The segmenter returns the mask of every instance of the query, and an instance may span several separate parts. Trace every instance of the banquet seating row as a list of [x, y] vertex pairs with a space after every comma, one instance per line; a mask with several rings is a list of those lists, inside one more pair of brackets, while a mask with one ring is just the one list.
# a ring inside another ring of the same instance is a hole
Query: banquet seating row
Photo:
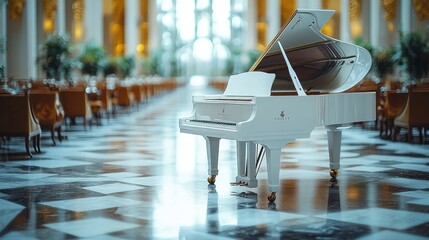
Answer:
[[382, 93], [382, 104], [379, 113], [380, 136], [395, 141], [403, 128], [407, 130], [406, 136], [407, 142], [413, 142], [413, 131], [417, 130], [419, 134], [419, 142], [424, 144], [424, 135], [429, 127], [429, 116], [427, 113], [429, 110], [429, 84], [425, 83], [421, 84], [408, 85], [406, 89], [390, 89]]
[[64, 138], [61, 133], [63, 125], [69, 126], [76, 123], [77, 118], [83, 118], [83, 126], [85, 130], [95, 121], [100, 125], [103, 115], [108, 119], [115, 116], [118, 110], [125, 109], [129, 112], [134, 107], [165, 91], [173, 90], [177, 85], [174, 80], [151, 82], [134, 82], [130, 81], [126, 83], [122, 81], [109, 84], [103, 79], [94, 84], [84, 81], [73, 84], [59, 84], [55, 82], [48, 82], [44, 80], [21, 80], [15, 79], [14, 84], [15, 90], [11, 91], [0, 91], [0, 145], [8, 139], [12, 137], [24, 137], [27, 154], [32, 157], [29, 147], [30, 140], [32, 140], [36, 153], [40, 152], [40, 147], [41, 131], [45, 130], [50, 132], [53, 144], [56, 145], [55, 131], [57, 133], [59, 142]]

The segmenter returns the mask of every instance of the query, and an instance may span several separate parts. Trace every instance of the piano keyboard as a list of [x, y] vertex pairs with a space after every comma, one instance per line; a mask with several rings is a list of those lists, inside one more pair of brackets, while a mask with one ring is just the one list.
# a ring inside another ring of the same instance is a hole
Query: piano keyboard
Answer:
[[228, 122], [216, 121], [204, 120], [200, 120], [192, 119], [188, 121], [192, 122], [208, 124], [216, 124], [228, 126], [236, 126], [236, 123]]

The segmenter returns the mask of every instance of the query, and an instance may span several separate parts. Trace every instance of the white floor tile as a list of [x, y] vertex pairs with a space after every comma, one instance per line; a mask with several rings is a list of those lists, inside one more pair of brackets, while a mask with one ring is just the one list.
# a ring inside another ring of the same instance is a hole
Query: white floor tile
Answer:
[[137, 205], [142, 202], [129, 199], [122, 198], [111, 196], [103, 196], [101, 197], [96, 197], [82, 198], [67, 200], [63, 200], [46, 202], [42, 202], [39, 204], [45, 205], [56, 208], [66, 209], [66, 210], [82, 212], [85, 211], [91, 211], [109, 208], [119, 207], [124, 206]]
[[361, 209], [357, 210], [345, 211], [334, 213], [330, 213], [321, 215], [317, 215], [317, 217], [325, 218], [338, 221], [349, 222], [358, 224], [362, 224], [381, 227], [398, 230], [402, 230], [416, 226], [424, 223], [429, 222], [429, 214], [422, 213], [397, 210], [386, 209], [380, 208], [369, 208], [367, 209]]
[[110, 219], [104, 218], [95, 218], [91, 219], [88, 219], [72, 221], [53, 223], [43, 225], [52, 229], [72, 235], [80, 238], [85, 237], [89, 237], [116, 232], [139, 227], [139, 224], [128, 223]]
[[219, 225], [226, 226], [230, 225], [237, 226], [252, 226], [262, 224], [278, 223], [279, 222], [290, 219], [295, 219], [307, 217], [308, 216], [298, 214], [266, 210], [256, 209], [240, 209], [242, 210], [219, 212], [221, 213], [211, 214], [207, 216], [207, 220], [212, 221], [218, 221]]
[[100, 185], [96, 186], [86, 187], [82, 188], [84, 189], [100, 193], [105, 194], [109, 194], [121, 192], [133, 191], [143, 189], [144, 187], [126, 184], [118, 183], [113, 183], [111, 184]]

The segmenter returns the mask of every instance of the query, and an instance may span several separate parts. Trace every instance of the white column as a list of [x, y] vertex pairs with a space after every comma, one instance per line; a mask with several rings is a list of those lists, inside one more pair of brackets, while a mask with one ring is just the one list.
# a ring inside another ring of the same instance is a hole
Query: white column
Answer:
[[341, 4], [340, 27], [340, 39], [344, 41], [349, 42], [350, 40], [350, 31], [349, 10], [349, 0], [341, 0]]
[[267, 0], [266, 14], [267, 18], [267, 44], [274, 38], [280, 29], [280, 21], [281, 23], [280, 14], [280, 5], [279, 0]]
[[149, 3], [149, 25], [150, 23], [149, 30], [149, 46], [151, 49], [155, 49], [160, 47], [160, 43], [161, 39], [160, 40], [159, 30], [157, 22], [157, 15], [156, 17], [157, 9], [157, 0], [150, 0]]
[[379, 33], [380, 29], [378, 24], [380, 20], [380, 6], [379, 1], [370, 1], [370, 42], [372, 46], [379, 46], [379, 37], [380, 39]]
[[401, 0], [400, 4], [401, 24], [401, 29], [399, 29], [405, 33], [409, 33], [411, 28], [411, 4], [410, 0]]
[[26, 57], [28, 68], [28, 78], [37, 78], [37, 66], [36, 62], [38, 51], [37, 40], [37, 21], [34, 20], [37, 19], [37, 1], [27, 1], [26, 5], [27, 19], [27, 38], [28, 36], [27, 45], [27, 59]]
[[66, 9], [65, 0], [58, 0], [57, 3], [56, 23], [56, 31], [61, 34], [62, 33], [66, 33]]
[[85, 29], [84, 31], [85, 41], [92, 41], [99, 45], [103, 45], [103, 1], [85, 0], [84, 21]]
[[246, 20], [246, 26], [244, 36], [247, 36], [245, 42], [244, 40], [245, 48], [246, 49], [256, 49], [257, 47], [257, 41], [256, 24], [257, 20], [256, 13], [256, 1], [247, 1], [247, 9], [244, 13]]
[[321, 1], [309, 0], [298, 0], [297, 3], [297, 8], [308, 9], [320, 9], [321, 7]]
[[139, 33], [138, 23], [139, 17], [139, 12], [140, 8], [138, 0], [126, 0], [125, 5], [125, 55], [136, 55], [136, 49], [137, 47], [140, 34]]

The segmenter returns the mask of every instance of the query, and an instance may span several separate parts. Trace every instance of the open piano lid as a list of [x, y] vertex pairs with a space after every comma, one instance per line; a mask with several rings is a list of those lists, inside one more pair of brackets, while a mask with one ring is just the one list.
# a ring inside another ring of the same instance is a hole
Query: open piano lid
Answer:
[[368, 72], [371, 66], [372, 59], [368, 51], [361, 47], [353, 44], [340, 41], [329, 37], [320, 32], [320, 30], [334, 14], [335, 10], [296, 10], [289, 21], [282, 28], [251, 68], [250, 71], [260, 71], [270, 73], [275, 73], [276, 77], [271, 89], [271, 93], [289, 91], [295, 91], [288, 69], [277, 42], [280, 41], [292, 66], [305, 90], [329, 93], [342, 92], [356, 85]]

